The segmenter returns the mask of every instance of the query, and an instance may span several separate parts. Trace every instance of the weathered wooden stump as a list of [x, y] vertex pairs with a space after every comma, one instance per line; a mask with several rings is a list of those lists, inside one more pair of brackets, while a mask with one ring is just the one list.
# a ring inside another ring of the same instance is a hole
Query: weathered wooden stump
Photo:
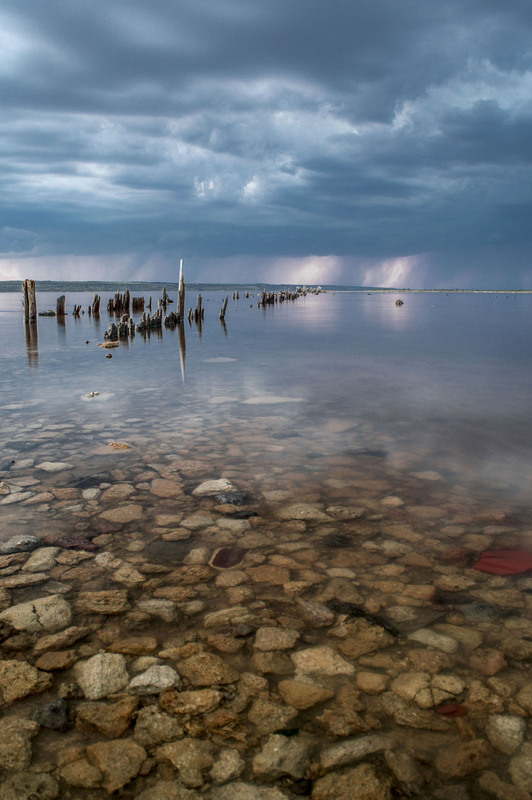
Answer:
[[65, 295], [61, 295], [63, 296], [58, 297], [56, 303], [56, 313], [57, 317], [64, 316], [65, 316]]
[[221, 311], [220, 309], [219, 319], [223, 321], [225, 320], [225, 315], [227, 307], [228, 301], [228, 297], [227, 295], [222, 304]]
[[24, 314], [24, 318], [26, 322], [35, 321], [37, 317], [37, 310], [35, 280], [26, 279], [22, 285]]

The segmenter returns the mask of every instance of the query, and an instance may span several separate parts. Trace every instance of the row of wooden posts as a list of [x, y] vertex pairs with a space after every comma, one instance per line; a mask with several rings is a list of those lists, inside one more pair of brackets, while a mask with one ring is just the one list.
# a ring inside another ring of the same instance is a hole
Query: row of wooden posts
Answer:
[[[144, 297], [131, 297], [128, 288], [122, 293], [117, 292], [108, 302], [107, 307], [108, 312], [122, 317], [129, 314], [132, 306], [132, 313], [143, 313], [143, 317], [136, 329], [140, 330], [161, 325], [164, 317], [164, 326], [171, 327], [183, 323], [185, 319], [185, 285], [181, 259], [180, 266], [177, 309], [166, 316], [167, 305], [173, 303], [168, 294], [166, 288], [163, 288], [162, 297], [158, 301], [158, 310], [151, 317], [152, 299], [146, 306]], [[295, 291], [283, 290], [276, 292], [263, 290], [257, 305], [261, 307], [294, 300], [301, 296], [305, 296], [308, 290], [304, 287], [297, 287]], [[26, 279], [22, 285], [24, 316], [26, 322], [37, 320], [37, 310], [35, 280]], [[188, 314], [188, 322], [200, 323], [204, 318], [204, 311], [201, 294], [198, 294], [195, 310], [190, 308]], [[95, 294], [92, 303], [88, 308], [89, 316], [99, 316], [101, 299], [99, 295]], [[60, 317], [65, 316], [65, 294], [57, 298], [55, 316]], [[219, 318], [224, 323], [228, 302], [228, 295], [222, 302]], [[74, 305], [73, 315], [79, 317], [82, 312], [82, 305]], [[240, 298], [237, 290], [232, 296], [234, 300]], [[321, 293], [321, 287], [309, 291]], [[54, 315], [53, 311], [42, 313], [46, 315]], [[248, 300], [251, 295], [247, 291], [245, 296]], [[150, 313], [146, 314], [146, 307]]]

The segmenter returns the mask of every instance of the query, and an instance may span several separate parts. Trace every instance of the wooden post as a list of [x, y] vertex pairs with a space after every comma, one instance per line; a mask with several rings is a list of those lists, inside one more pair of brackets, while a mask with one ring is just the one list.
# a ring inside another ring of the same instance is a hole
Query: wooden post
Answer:
[[183, 320], [185, 315], [185, 284], [183, 272], [183, 259], [180, 259], [179, 283], [178, 286], [178, 313], [181, 320]]
[[22, 285], [24, 312], [24, 318], [26, 322], [36, 320], [37, 316], [37, 310], [35, 286], [35, 280], [26, 279]]
[[198, 294], [196, 308], [194, 312], [194, 318], [196, 322], [201, 322], [204, 316], [204, 310], [202, 307], [202, 299], [201, 294]]
[[56, 313], [57, 317], [64, 316], [65, 316], [65, 295], [63, 295], [57, 298], [56, 310]]
[[94, 296], [92, 304], [92, 314], [95, 316], [99, 315], [100, 311], [100, 306], [101, 298], [98, 294], [94, 294]]
[[225, 315], [228, 302], [228, 297], [227, 295], [225, 299], [223, 302], [220, 313], [219, 317], [222, 322], [225, 318]]

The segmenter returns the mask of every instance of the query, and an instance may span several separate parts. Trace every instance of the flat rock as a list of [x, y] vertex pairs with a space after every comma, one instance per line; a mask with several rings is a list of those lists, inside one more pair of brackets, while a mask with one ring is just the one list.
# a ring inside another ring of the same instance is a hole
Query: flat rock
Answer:
[[522, 717], [506, 714], [490, 716], [485, 729], [489, 740], [493, 747], [509, 755], [515, 753], [523, 743], [526, 730], [526, 724]]
[[299, 710], [304, 710], [315, 706], [330, 699], [334, 696], [334, 691], [328, 688], [317, 685], [311, 682], [305, 682], [298, 680], [287, 679], [279, 682], [278, 689], [280, 695], [285, 703], [290, 706]]
[[79, 758], [67, 763], [60, 768], [59, 774], [64, 782], [71, 786], [89, 789], [99, 787], [103, 778], [102, 772], [85, 758]]
[[9, 505], [18, 503], [27, 500], [31, 498], [34, 492], [28, 491], [24, 491], [22, 492], [12, 492], [9, 494], [4, 496], [0, 501], [0, 505]]
[[46, 571], [52, 569], [56, 564], [56, 557], [60, 552], [60, 548], [56, 547], [41, 547], [33, 552], [22, 567], [23, 571], [34, 572]]
[[317, 646], [296, 652], [291, 654], [291, 658], [296, 668], [296, 672], [305, 674], [312, 673], [324, 675], [351, 675], [355, 673], [355, 666], [344, 659], [332, 648], [328, 646]]
[[244, 760], [237, 751], [230, 748], [225, 748], [220, 751], [219, 755], [210, 772], [210, 777], [214, 784], [224, 784], [239, 777], [244, 770], [246, 765]]
[[32, 535], [24, 535], [20, 536], [14, 536], [0, 545], [0, 555], [4, 555], [13, 553], [30, 552], [34, 550], [42, 545], [42, 541], [39, 537]]
[[64, 470], [73, 468], [73, 464], [66, 462], [56, 462], [46, 461], [36, 465], [35, 469], [36, 468], [48, 472], [59, 472]]
[[188, 789], [174, 781], [161, 780], [136, 796], [136, 800], [197, 800], [198, 794], [193, 790]]
[[56, 800], [59, 795], [59, 787], [56, 780], [50, 775], [46, 774], [36, 774], [29, 772], [18, 772], [8, 776], [4, 776], [2, 785], [0, 788], [0, 800], [33, 800], [33, 798], [38, 798], [38, 800]]
[[95, 655], [86, 661], [78, 663], [75, 668], [78, 682], [86, 698], [96, 700], [107, 696], [123, 689], [127, 686], [129, 679], [126, 667], [126, 661], [124, 656], [120, 654], [105, 653]]
[[276, 513], [279, 518], [286, 520], [301, 520], [319, 522], [330, 522], [333, 518], [325, 513], [319, 505], [315, 504], [300, 503], [296, 503], [280, 508]]
[[13, 660], [0, 661], [0, 697], [3, 704], [9, 704], [30, 694], [35, 694], [44, 691], [50, 687], [52, 681], [51, 677], [47, 673], [41, 672], [33, 666], [23, 661]]
[[271, 626], [263, 626], [256, 631], [254, 646], [256, 649], [264, 651], [291, 649], [295, 644], [300, 636], [298, 631], [290, 629]]
[[175, 602], [165, 599], [152, 598], [148, 599], [139, 600], [136, 607], [139, 610], [161, 619], [166, 622], [176, 622], [179, 618], [180, 615], [179, 610]]
[[108, 651], [115, 653], [121, 653], [125, 655], [140, 655], [153, 654], [157, 649], [158, 645], [157, 638], [150, 636], [144, 636], [140, 637], [132, 637], [118, 640], [108, 646]]
[[0, 768], [9, 772], [27, 769], [30, 765], [32, 756], [31, 740], [38, 732], [40, 727], [37, 722], [17, 717], [3, 717], [0, 729]]
[[179, 687], [182, 683], [180, 676], [174, 669], [166, 665], [155, 665], [150, 667], [144, 672], [134, 677], [130, 682], [127, 688], [129, 692], [139, 695], [147, 695], [158, 694], [167, 688]]
[[114, 703], [92, 702], [83, 702], [78, 705], [76, 713], [76, 727], [85, 734], [99, 734], [111, 739], [116, 739], [122, 736], [130, 726], [138, 704], [137, 697], [127, 697]]
[[288, 800], [288, 795], [276, 787], [258, 786], [238, 781], [227, 784], [223, 786], [213, 787], [211, 790], [211, 796], [212, 800]]
[[122, 589], [114, 590], [90, 591], [79, 593], [74, 601], [74, 606], [79, 613], [93, 613], [105, 615], [112, 615], [124, 613], [130, 609], [128, 598], [127, 591]]
[[106, 791], [110, 794], [120, 789], [137, 776], [147, 755], [143, 747], [130, 739], [99, 742], [87, 747], [87, 755], [90, 761], [100, 770], [104, 777], [102, 784]]
[[183, 495], [183, 491], [182, 484], [177, 481], [160, 478], [152, 481], [151, 483], [150, 492], [158, 497], [166, 498], [177, 497]]
[[45, 635], [39, 638], [34, 647], [34, 653], [37, 655], [52, 650], [56, 650], [64, 647], [68, 647], [89, 635], [90, 629], [86, 627], [78, 626], [71, 626], [58, 633]]
[[323, 771], [328, 771], [337, 767], [346, 765], [362, 759], [371, 754], [384, 751], [390, 744], [388, 737], [380, 734], [375, 734], [347, 740], [324, 749], [320, 755], [320, 766]]
[[509, 765], [509, 770], [512, 781], [519, 789], [532, 793], [532, 744], [527, 742], [521, 748], [519, 753], [512, 758]]
[[114, 522], [123, 524], [142, 519], [144, 515], [143, 507], [140, 504], [131, 503], [125, 504], [106, 510], [99, 515], [101, 518], [110, 522]]
[[140, 709], [137, 715], [134, 733], [134, 739], [141, 745], [147, 748], [155, 747], [160, 744], [172, 741], [182, 737], [184, 733], [184, 729], [179, 720], [167, 713], [154, 706], [147, 706]]
[[252, 765], [254, 775], [269, 781], [274, 781], [284, 776], [288, 775], [296, 779], [301, 779], [307, 776], [310, 764], [310, 756], [312, 748], [311, 740], [301, 735], [289, 738], [278, 734], [274, 734], [269, 737], [259, 753], [254, 757]]
[[331, 773], [318, 779], [314, 784], [311, 796], [313, 800], [365, 800], [390, 800], [392, 796], [391, 791], [391, 779], [386, 776], [380, 776], [371, 764], [362, 764], [354, 768], [346, 769], [340, 772]]
[[236, 492], [239, 490], [227, 479], [223, 478], [221, 479], [204, 481], [195, 488], [192, 493], [195, 496], [211, 496], [226, 492]]
[[193, 686], [198, 687], [208, 686], [220, 684], [228, 684], [236, 682], [239, 678], [239, 673], [232, 667], [224, 662], [219, 656], [209, 653], [199, 653], [179, 663], [179, 671]]
[[114, 485], [105, 490], [101, 495], [100, 502], [105, 503], [115, 503], [123, 501], [136, 492], [135, 488], [130, 484], [114, 484]]
[[284, 585], [290, 581], [290, 572], [288, 568], [271, 564], [266, 564], [255, 567], [251, 567], [246, 570], [246, 572], [255, 583], [264, 583], [279, 586]]
[[275, 703], [264, 698], [259, 697], [254, 700], [248, 713], [248, 718], [255, 726], [258, 732], [262, 734], [269, 734], [283, 729], [290, 725], [297, 715], [298, 711], [288, 706]]
[[72, 617], [72, 612], [69, 604], [61, 595], [52, 595], [29, 602], [17, 604], [0, 613], [0, 621], [8, 622], [11, 626], [20, 631], [40, 632], [47, 631], [57, 631], [69, 625]]
[[189, 788], [200, 788], [204, 783], [203, 771], [211, 768], [214, 763], [212, 755], [213, 747], [211, 743], [201, 740], [188, 738], [160, 746], [155, 753], [158, 760], [168, 759], [179, 772], [179, 780]]
[[451, 637], [444, 634], [438, 633], [428, 628], [421, 628], [407, 635], [409, 639], [444, 652], [449, 653], [455, 652], [458, 647], [457, 641]]
[[476, 739], [463, 743], [453, 744], [439, 750], [434, 763], [439, 773], [448, 780], [467, 776], [477, 771], [487, 769], [493, 761], [493, 751], [488, 742], [482, 739]]
[[196, 715], [208, 713], [215, 710], [222, 703], [223, 696], [220, 691], [213, 689], [202, 689], [193, 691], [184, 691], [180, 692], [172, 690], [162, 692], [159, 702], [162, 709], [174, 715]]

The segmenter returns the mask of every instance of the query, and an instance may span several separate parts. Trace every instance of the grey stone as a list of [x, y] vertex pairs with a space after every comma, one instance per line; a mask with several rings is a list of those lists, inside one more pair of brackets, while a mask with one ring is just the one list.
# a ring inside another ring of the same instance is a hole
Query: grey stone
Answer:
[[64, 732], [69, 728], [69, 720], [68, 705], [65, 699], [56, 699], [49, 703], [36, 709], [31, 718], [41, 726], [49, 729]]
[[301, 673], [313, 673], [323, 675], [351, 675], [355, 673], [355, 669], [354, 665], [345, 660], [334, 650], [330, 647], [325, 645], [306, 649], [291, 654], [291, 658], [296, 668], [296, 672]]
[[499, 750], [509, 755], [515, 753], [519, 748], [523, 742], [526, 730], [526, 722], [520, 717], [507, 714], [490, 716], [486, 728], [486, 732], [489, 740], [492, 745]]
[[57, 472], [72, 468], [73, 464], [66, 462], [53, 462], [47, 461], [40, 464], [36, 465], [36, 469], [40, 469], [49, 472]]
[[245, 762], [237, 751], [229, 748], [224, 748], [221, 751], [210, 772], [211, 781], [218, 785], [226, 783], [239, 777], [245, 769]]
[[154, 665], [144, 672], [134, 677], [130, 682], [128, 686], [128, 691], [138, 695], [151, 694], [157, 694], [166, 689], [180, 686], [182, 682], [178, 673], [171, 667], [164, 665]]
[[123, 689], [127, 686], [129, 679], [126, 667], [126, 658], [120, 654], [105, 653], [95, 655], [86, 661], [77, 663], [75, 670], [78, 682], [86, 698], [96, 700], [107, 696]]
[[299, 780], [307, 776], [310, 763], [310, 755], [312, 747], [310, 740], [302, 735], [288, 738], [274, 733], [268, 739], [262, 749], [253, 760], [253, 774], [268, 780], [275, 781], [286, 774]]
[[59, 547], [41, 547], [34, 552], [33, 552], [22, 567], [23, 571], [33, 572], [46, 571], [52, 569], [56, 564], [56, 556], [61, 552]]
[[0, 545], [0, 555], [23, 552], [29, 552], [34, 550], [42, 545], [42, 541], [39, 537], [32, 535], [23, 535], [21, 536], [15, 536]]
[[343, 741], [338, 744], [333, 745], [323, 750], [320, 756], [320, 766], [323, 771], [327, 771], [337, 767], [349, 764], [366, 757], [368, 755], [386, 750], [389, 745], [389, 739], [385, 735], [377, 734], [373, 734]]
[[179, 618], [180, 613], [176, 603], [170, 600], [153, 598], [151, 599], [140, 600], [137, 604], [136, 608], [139, 610], [161, 619], [166, 622], [176, 622]]
[[221, 479], [204, 481], [195, 488], [192, 493], [195, 496], [210, 496], [225, 492], [238, 492], [237, 488], [228, 480], [224, 478]]
[[0, 621], [7, 622], [18, 631], [54, 632], [61, 630], [70, 624], [72, 617], [70, 605], [61, 595], [51, 595], [33, 601], [17, 604], [0, 613]]

